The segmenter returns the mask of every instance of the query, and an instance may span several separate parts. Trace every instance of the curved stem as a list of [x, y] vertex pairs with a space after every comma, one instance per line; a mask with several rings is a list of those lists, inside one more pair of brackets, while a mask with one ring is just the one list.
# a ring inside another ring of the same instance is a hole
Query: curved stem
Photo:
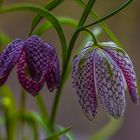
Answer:
[[40, 110], [41, 115], [43, 119], [43, 120], [45, 123], [46, 125], [48, 122], [48, 113], [46, 109], [46, 107], [42, 98], [41, 95], [38, 94], [35, 98], [36, 98], [36, 101]]
[[[58, 106], [59, 104], [62, 91], [65, 80], [65, 76], [66, 76], [69, 64], [70, 58], [70, 54], [72, 53], [68, 51], [68, 52], [64, 65], [63, 64], [62, 74], [59, 87], [56, 93], [56, 95], [54, 99], [52, 110], [49, 123], [51, 129], [53, 129], [54, 124], [58, 108]], [[86, 19], [90, 12], [90, 11], [92, 8], [95, 2], [95, 0], [89, 0], [89, 1], [84, 11], [77, 27], [83, 26], [84, 22], [85, 24]], [[69, 46], [71, 49], [71, 45], [74, 45], [77, 38], [79, 34], [79, 33], [74, 37], [72, 37], [72, 43], [71, 40]]]
[[118, 8], [115, 10], [114, 10], [110, 13], [99, 20], [95, 22], [90, 24], [83, 27], [81, 28], [88, 28], [89, 27], [97, 24], [108, 19], [117, 14], [128, 6], [133, 0], [129, 0], [126, 2]]
[[125, 3], [119, 8], [115, 10], [106, 16], [95, 22], [86, 26], [81, 27], [75, 31], [75, 32], [72, 38], [70, 43], [70, 47], [67, 49], [69, 49], [68, 52], [68, 56], [70, 57], [72, 49], [73, 49], [75, 42], [80, 32], [84, 29], [97, 24], [101, 22], [106, 20], [116, 14], [122, 10], [132, 2], [134, 0], [129, 0]]
[[4, 13], [8, 12], [17, 11], [19, 10], [20, 11], [24, 10], [31, 11], [35, 12], [41, 15], [51, 22], [55, 28], [59, 36], [62, 48], [62, 53], [63, 65], [67, 55], [67, 44], [65, 35], [63, 30], [57, 18], [51, 13], [49, 11], [42, 8], [38, 6], [30, 4], [17, 4], [12, 6], [7, 6], [0, 8], [0, 13]]
[[[75, 28], [77, 27], [78, 23], [78, 21], [72, 18], [62, 17], [57, 17], [57, 18], [59, 21], [61, 25], [69, 25]], [[45, 33], [46, 30], [53, 28], [53, 25], [51, 23], [47, 22], [46, 22], [42, 24], [35, 33], [36, 35], [40, 36], [44, 33]]]
[[[48, 4], [43, 8], [50, 11], [52, 10], [62, 3], [64, 0], [54, 0]], [[37, 25], [41, 20], [43, 17], [39, 15], [35, 16], [32, 22], [31, 29], [29, 33], [29, 37], [33, 32], [34, 30]]]
[[[118, 46], [121, 48], [123, 48], [123, 46], [115, 35], [110, 29], [104, 22], [101, 22], [99, 23], [104, 30], [105, 30], [108, 35], [117, 45]], [[90, 13], [93, 18], [97, 21], [101, 19], [98, 15], [96, 15], [98, 14], [93, 11], [90, 12]], [[86, 6], [85, 2], [82, 0], [75, 0], [81, 7], [85, 8]]]
[[98, 45], [98, 42], [93, 32], [88, 29], [84, 29], [81, 31], [85, 31], [88, 32], [91, 36], [93, 40], [95, 45]]

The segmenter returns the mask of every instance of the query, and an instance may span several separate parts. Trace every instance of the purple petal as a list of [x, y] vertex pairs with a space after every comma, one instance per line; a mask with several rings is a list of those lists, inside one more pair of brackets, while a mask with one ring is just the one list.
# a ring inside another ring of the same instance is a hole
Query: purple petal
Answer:
[[139, 98], [137, 89], [136, 78], [134, 68], [132, 63], [129, 57], [126, 52], [123, 51], [123, 50], [116, 47], [106, 47], [105, 49], [109, 54], [115, 61], [117, 64], [121, 69], [125, 78], [127, 84], [128, 90], [131, 96], [132, 101], [137, 104], [138, 102], [139, 104]]
[[23, 43], [25, 42], [21, 41], [23, 40], [18, 39], [14, 40], [11, 44], [9, 44], [6, 48], [0, 55], [0, 86], [4, 84], [6, 81], [10, 73], [10, 72], [16, 63], [21, 53], [23, 48]]
[[96, 117], [97, 112], [97, 108], [98, 104], [97, 103], [95, 87], [94, 82], [94, 60], [93, 62], [94, 57], [94, 53], [89, 53], [88, 51], [84, 51], [74, 59], [73, 67], [72, 78], [73, 82], [73, 86], [75, 90], [80, 104], [86, 116], [91, 120]]
[[24, 89], [28, 91], [31, 95], [36, 96], [43, 86], [45, 81], [45, 79], [43, 79], [38, 82], [33, 79], [32, 78], [28, 72], [28, 67], [26, 63], [25, 54], [24, 50], [23, 53], [21, 55], [17, 64], [17, 68], [18, 78], [20, 82]]
[[105, 110], [109, 113], [115, 118], [117, 119], [121, 117], [123, 115], [125, 108], [125, 99], [124, 88], [125, 90], [124, 84], [123, 75], [120, 69], [107, 53], [104, 52], [100, 50], [99, 49], [95, 55], [95, 75], [96, 87], [99, 99]]
[[48, 70], [46, 74], [46, 81], [49, 91], [52, 92], [55, 88], [59, 86], [60, 76], [60, 68], [58, 58], [56, 54], [56, 52], [53, 46], [49, 44], [45, 43], [46, 47], [48, 50], [48, 57], [47, 68]]
[[46, 71], [48, 70], [46, 70], [48, 67], [48, 49], [42, 40], [38, 37], [34, 35], [34, 36], [29, 37], [25, 42], [24, 44], [25, 48], [26, 62], [29, 69], [30, 74], [33, 79], [38, 82], [38, 81], [42, 80], [40, 79], [46, 75]]

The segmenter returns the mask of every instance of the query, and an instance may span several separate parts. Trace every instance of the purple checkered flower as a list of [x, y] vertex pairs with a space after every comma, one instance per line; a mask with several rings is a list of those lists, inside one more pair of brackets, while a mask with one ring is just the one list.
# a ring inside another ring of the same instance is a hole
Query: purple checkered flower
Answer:
[[0, 86], [2, 86], [6, 81], [13, 67], [17, 64], [17, 72], [19, 81], [24, 88], [26, 90], [31, 94], [34, 96], [40, 91], [46, 81], [47, 86], [50, 92], [51, 92], [56, 88], [58, 87], [60, 77], [60, 73], [59, 62], [54, 48], [52, 45], [45, 43], [38, 37], [34, 35], [34, 36], [29, 37], [27, 40], [23, 41], [19, 39], [14, 40], [12, 43], [8, 45], [4, 51], [0, 54]]
[[116, 44], [112, 42], [104, 42], [96, 46], [92, 43], [86, 45], [84, 49], [74, 58], [73, 67], [72, 77], [73, 81], [73, 86], [75, 90], [80, 104], [83, 110], [87, 117], [91, 120], [96, 117], [98, 105], [97, 98], [102, 105], [105, 110], [112, 116], [117, 119], [118, 119], [123, 115], [125, 108], [125, 92], [127, 88], [133, 102], [137, 104], [139, 100], [136, 83], [136, 78], [134, 70], [133, 65], [128, 55], [120, 48], [118, 48]]

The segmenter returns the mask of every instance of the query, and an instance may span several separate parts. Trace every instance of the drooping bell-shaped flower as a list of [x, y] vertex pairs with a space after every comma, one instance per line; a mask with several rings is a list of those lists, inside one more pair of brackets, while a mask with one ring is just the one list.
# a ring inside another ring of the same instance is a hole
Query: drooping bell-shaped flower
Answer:
[[21, 84], [24, 88], [25, 89], [34, 96], [38, 93], [43, 86], [46, 81], [49, 91], [53, 91], [56, 87], [58, 87], [60, 77], [60, 73], [59, 62], [54, 48], [52, 45], [45, 43], [37, 36], [33, 35], [26, 40], [25, 41], [19, 40], [20, 39], [14, 41], [9, 45], [6, 48], [0, 55], [0, 85], [3, 85], [6, 81], [10, 72], [16, 63], [17, 63], [17, 70], [18, 78]]
[[123, 115], [125, 108], [125, 94], [126, 88], [127, 88], [133, 102], [137, 104], [139, 100], [136, 83], [136, 79], [134, 69], [131, 61], [128, 55], [120, 48], [118, 48], [116, 44], [112, 42], [105, 42], [98, 44], [98, 46], [97, 46], [92, 43], [87, 44], [83, 50], [74, 58], [73, 67], [72, 77], [73, 81], [73, 86], [75, 90], [80, 104], [83, 110], [86, 115], [90, 120], [96, 117], [98, 107], [97, 98], [102, 105], [105, 110], [112, 116], [117, 119], [118, 119]]

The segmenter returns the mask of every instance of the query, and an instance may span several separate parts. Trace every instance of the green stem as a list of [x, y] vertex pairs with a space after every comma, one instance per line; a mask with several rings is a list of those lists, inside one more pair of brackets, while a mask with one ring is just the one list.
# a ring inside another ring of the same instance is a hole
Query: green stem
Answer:
[[84, 29], [80, 31], [85, 31], [90, 34], [94, 42], [94, 45], [98, 45], [98, 42], [93, 32], [88, 29]]
[[41, 114], [42, 117], [46, 125], [48, 122], [48, 115], [46, 107], [42, 98], [41, 95], [37, 95], [36, 97], [36, 101], [40, 110]]
[[[49, 3], [49, 4], [44, 7], [44, 9], [49, 10], [47, 11], [51, 11], [63, 2], [65, 0], [53, 0], [53, 1]], [[29, 35], [30, 37], [33, 32], [38, 23], [40, 22], [43, 17], [38, 14], [37, 17], [36, 15], [32, 22], [31, 29]]]
[[[23, 88], [21, 88], [21, 94], [20, 104], [21, 106], [20, 111], [23, 115], [26, 111], [26, 94]], [[22, 139], [25, 140], [25, 123], [24, 119], [21, 119], [21, 129], [22, 135]]]
[[91, 136], [90, 140], [103, 140], [104, 139], [105, 140], [109, 138], [119, 130], [123, 123], [123, 120], [115, 120], [114, 118], [110, 118], [109, 122], [107, 124], [100, 129], [102, 130], [100, 130], [92, 136]]
[[97, 24], [108, 19], [117, 14], [128, 6], [133, 0], [129, 0], [126, 2], [118, 8], [115, 10], [114, 10], [110, 13], [99, 20], [95, 22], [90, 24], [83, 27], [81, 28], [88, 28], [89, 27]]
[[59, 105], [60, 98], [62, 91], [62, 90], [64, 83], [64, 79], [66, 72], [67, 71], [64, 71], [66, 68], [63, 70], [62, 74], [61, 78], [62, 76], [60, 84], [55, 96], [52, 109], [51, 112], [49, 123], [50, 129], [53, 129], [54, 125], [57, 112], [58, 108], [58, 103]]
[[5, 124], [7, 137], [7, 140], [12, 140], [12, 138], [11, 127], [10, 119], [9, 115], [10, 117], [9, 110], [5, 110], [4, 114], [5, 112]]
[[[101, 26], [106, 32], [110, 37], [117, 45], [118, 46], [121, 48], [123, 48], [122, 44], [120, 42], [116, 36], [115, 35], [110, 29], [104, 22], [101, 22], [99, 23]], [[90, 12], [90, 13], [93, 18], [95, 18], [96, 21], [100, 20], [101, 18], [93, 11]], [[86, 7], [86, 5], [83, 0], [75, 0], [78, 4], [84, 8]]]
[[4, 111], [5, 120], [5, 124], [6, 130], [7, 140], [15, 140], [15, 134], [16, 124], [15, 126], [16, 122], [14, 114], [16, 112], [11, 112], [13, 111], [9, 108], [6, 108]]
[[38, 126], [35, 121], [33, 122], [31, 122], [32, 128], [33, 128], [34, 136], [34, 140], [39, 140], [39, 133]]
[[3, 96], [4, 96], [1, 101], [2, 108], [1, 109], [3, 110], [4, 114], [5, 124], [6, 134], [7, 140], [13, 140], [15, 139], [16, 129], [16, 122], [14, 116], [15, 111], [16, 113], [16, 106], [14, 100], [12, 100], [13, 98], [14, 97], [10, 95], [12, 94], [11, 91], [5, 86], [3, 86], [0, 90], [0, 91], [2, 95]]
[[122, 10], [128, 6], [133, 0], [130, 0], [126, 2], [121, 6], [117, 9], [110, 13], [106, 16], [105, 16], [99, 20], [91, 24], [81, 27], [75, 31], [75, 32], [72, 38], [69, 46], [70, 46], [68, 49], [68, 56], [70, 57], [72, 50], [74, 46], [76, 40], [79, 34], [82, 30], [94, 25], [95, 25], [106, 20], [111, 17], [115, 15]]
[[96, 0], [89, 0], [89, 1], [85, 9], [84, 10], [84, 11], [80, 19], [79, 23], [77, 27], [83, 26], [90, 12], [90, 11], [92, 8]]
[[26, 109], [26, 94], [23, 88], [21, 90], [21, 100], [20, 98], [21, 111], [22, 112], [24, 113]]
[[[70, 58], [69, 52], [68, 51], [68, 55], [63, 66], [62, 73], [62, 74], [59, 87], [56, 93], [56, 95], [54, 99], [52, 110], [49, 122], [50, 128], [53, 129], [54, 125], [57, 112], [59, 103], [60, 102], [60, 98], [62, 93], [63, 86], [65, 81], [65, 76], [66, 76], [69, 64]], [[90, 11], [92, 8], [95, 2], [95, 0], [89, 0], [89, 1], [85, 9], [81, 18], [77, 27], [83, 26], [84, 22], [85, 24], [86, 19], [90, 12]], [[79, 34], [78, 34], [74, 37], [76, 38], [72, 37], [72, 43], [71, 40], [69, 46], [70, 48], [72, 44], [73, 46]]]
[[[34, 136], [34, 140], [39, 140], [39, 136], [38, 125], [40, 124], [40, 120], [38, 123], [38, 117], [36, 118], [35, 114], [37, 113], [31, 112], [24, 112], [24, 113], [20, 111], [17, 111], [15, 114], [16, 119], [15, 117], [16, 121], [17, 120], [26, 122], [29, 126], [30, 124], [33, 130]], [[44, 125], [44, 122], [41, 123]], [[24, 136], [24, 140], [26, 139]]]

